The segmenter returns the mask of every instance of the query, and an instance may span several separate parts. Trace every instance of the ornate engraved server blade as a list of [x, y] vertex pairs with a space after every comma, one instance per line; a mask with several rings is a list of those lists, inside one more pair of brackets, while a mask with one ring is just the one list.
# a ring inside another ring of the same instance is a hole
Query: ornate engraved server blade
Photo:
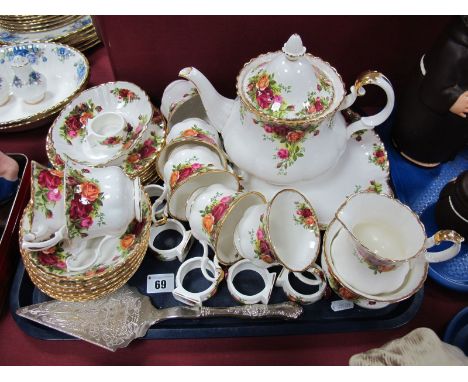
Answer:
[[300, 316], [303, 310], [299, 305], [289, 302], [271, 305], [251, 305], [220, 308], [198, 307], [177, 307], [162, 309], [155, 308], [148, 297], [141, 294], [134, 288], [125, 286], [107, 297], [85, 302], [76, 302], [50, 301], [20, 308], [15, 312], [21, 316], [67, 334], [97, 345], [111, 351], [127, 346], [133, 339], [144, 336], [150, 326], [163, 320], [174, 318], [190, 318], [227, 316], [245, 318], [258, 318], [273, 317], [287, 319], [294, 319]]

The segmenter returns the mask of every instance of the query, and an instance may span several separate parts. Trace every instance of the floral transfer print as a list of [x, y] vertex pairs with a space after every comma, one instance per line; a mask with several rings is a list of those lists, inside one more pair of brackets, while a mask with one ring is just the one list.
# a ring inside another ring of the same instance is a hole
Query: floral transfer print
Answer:
[[4, 51], [2, 56], [0, 56], [0, 64], [4, 64], [6, 61], [11, 62], [15, 56], [19, 56], [26, 57], [30, 64], [36, 64], [42, 62], [47, 62], [47, 57], [43, 54], [45, 53], [43, 48], [39, 48], [36, 44], [25, 46], [16, 46], [11, 49]]
[[130, 103], [136, 100], [140, 100], [140, 98], [137, 94], [130, 90], [125, 88], [115, 88], [109, 92], [113, 93], [112, 94], [116, 95], [119, 101], [123, 101], [125, 106], [129, 103]]
[[366, 266], [374, 272], [374, 274], [385, 272], [393, 270], [396, 266], [394, 265], [379, 264], [375, 264], [368, 262], [365, 261], [363, 257], [358, 254], [358, 251], [354, 251], [354, 256], [356, 256], [361, 263], [365, 263]]
[[194, 174], [207, 172], [213, 165], [208, 165], [202, 164], [198, 162], [199, 159], [195, 156], [191, 157], [186, 162], [178, 164], [173, 166], [171, 175], [170, 180], [170, 187], [172, 191], [177, 185], [182, 183], [188, 178]]
[[29, 74], [27, 83], [25, 84], [19, 77], [15, 75], [13, 79], [12, 85], [17, 88], [21, 88], [26, 85], [32, 86], [33, 85], [42, 84], [43, 82], [43, 78], [41, 74], [33, 70], [29, 73]]
[[254, 124], [259, 124], [264, 130], [263, 140], [268, 141], [275, 142], [278, 144], [272, 157], [277, 161], [276, 167], [278, 168], [278, 175], [287, 175], [287, 169], [295, 163], [300, 158], [304, 156], [305, 150], [302, 144], [307, 140], [307, 134], [311, 133], [315, 136], [319, 135], [318, 125], [311, 125], [304, 128], [302, 127], [295, 128], [284, 125], [275, 125], [267, 124], [261, 121], [253, 120]]
[[141, 144], [137, 145], [127, 157], [123, 163], [124, 169], [127, 174], [132, 174], [137, 172], [141, 170], [146, 165], [153, 160], [155, 156], [160, 150], [164, 141], [163, 137], [157, 135], [156, 132], [151, 132], [149, 137]]
[[375, 180], [372, 180], [368, 183], [370, 184], [367, 188], [363, 189], [363, 187], [359, 185], [355, 186], [355, 193], [363, 190], [371, 192], [376, 192], [374, 193], [380, 194], [383, 190], [383, 185]]
[[216, 230], [217, 225], [224, 216], [227, 211], [231, 205], [237, 198], [239, 195], [238, 193], [222, 197], [222, 193], [216, 193], [210, 200], [210, 204], [205, 207], [205, 209], [199, 211], [200, 215], [201, 213], [203, 230], [209, 235], [212, 242], [214, 241], [215, 237], [214, 237]]
[[52, 50], [57, 56], [59, 60], [59, 61], [63, 62], [71, 57], [73, 57], [76, 55], [71, 50], [64, 47], [57, 47], [52, 49]]
[[197, 92], [196, 88], [192, 88], [189, 93], [185, 93], [180, 100], [173, 102], [169, 107], [169, 114], [171, 114], [179, 104], [184, 102], [188, 99], [193, 97], [194, 96], [198, 95], [198, 90]]
[[294, 105], [288, 105], [282, 94], [283, 92], [288, 93], [292, 90], [288, 87], [279, 84], [274, 78], [274, 74], [269, 73], [263, 69], [259, 69], [257, 73], [248, 79], [247, 94], [251, 102], [256, 109], [261, 111], [266, 114], [277, 118], [281, 118], [285, 116], [288, 111], [294, 111]]
[[114, 136], [108, 137], [100, 142], [100, 144], [108, 146], [114, 146], [122, 143], [122, 149], [128, 149], [132, 145], [134, 141], [139, 135], [143, 129], [143, 128], [147, 123], [148, 117], [144, 115], [139, 115], [138, 120], [138, 124], [135, 129], [128, 121], [124, 129], [124, 137], [120, 136]]
[[314, 213], [308, 204], [304, 202], [294, 202], [296, 210], [293, 216], [295, 223], [302, 226], [306, 229], [311, 230], [317, 235], [319, 235], [319, 230], [316, 217]]
[[373, 150], [372, 154], [369, 155], [369, 162], [374, 164], [380, 167], [383, 171], [387, 170], [389, 166], [388, 161], [387, 155], [386, 153], [383, 145], [374, 143], [373, 146]]
[[316, 72], [316, 77], [318, 81], [317, 85], [315, 90], [310, 91], [307, 96], [307, 100], [304, 102], [303, 107], [297, 114], [297, 116], [302, 117], [309, 117], [319, 115], [324, 113], [328, 109], [330, 105], [333, 100], [333, 95], [334, 93], [332, 85], [328, 78], [322, 72], [317, 69]]
[[54, 218], [52, 210], [57, 202], [61, 200], [63, 195], [63, 172], [61, 171], [50, 169], [40, 169], [36, 167], [33, 174], [35, 187], [33, 191], [34, 204], [34, 208], [44, 213], [47, 219]]
[[141, 234], [146, 224], [146, 220], [145, 216], [147, 215], [147, 211], [141, 211], [144, 217], [140, 223], [135, 219], [130, 223], [125, 233], [120, 237], [118, 249], [120, 253], [124, 258], [130, 254], [134, 249], [137, 244], [139, 244]]
[[356, 301], [360, 300], [360, 296], [356, 294], [347, 288], [342, 285], [330, 272], [328, 275], [328, 279], [330, 287], [341, 297], [346, 300], [355, 301]]
[[89, 119], [93, 118], [99, 113], [103, 110], [101, 106], [97, 105], [90, 99], [86, 100], [88, 101], [76, 105], [66, 117], [64, 122], [59, 128], [59, 133], [62, 138], [67, 141], [68, 144], [72, 144], [72, 140], [79, 137], [81, 141], [85, 138], [86, 134], [86, 125]]
[[255, 254], [257, 258], [265, 262], [270, 264], [275, 262], [275, 257], [271, 250], [270, 246], [266, 238], [265, 229], [264, 216], [263, 213], [260, 217], [260, 224], [256, 232], [253, 230], [249, 231], [251, 245], [253, 245]]
[[103, 204], [104, 194], [100, 189], [98, 181], [92, 178], [87, 179], [85, 175], [90, 170], [84, 169], [80, 170], [70, 169], [66, 179], [66, 183], [67, 225], [69, 237], [71, 238], [88, 236], [87, 232], [89, 228], [95, 224], [99, 226], [105, 225], [103, 213], [101, 211]]
[[213, 134], [208, 131], [201, 128], [200, 128], [195, 124], [190, 128], [185, 130], [180, 133], [179, 137], [194, 137], [214, 145], [216, 145], [216, 143], [215, 139], [213, 139], [212, 135]]
[[55, 246], [43, 251], [37, 252], [31, 252], [32, 260], [40, 267], [54, 274], [64, 274], [67, 270], [66, 259], [71, 255], [65, 251], [60, 243]]

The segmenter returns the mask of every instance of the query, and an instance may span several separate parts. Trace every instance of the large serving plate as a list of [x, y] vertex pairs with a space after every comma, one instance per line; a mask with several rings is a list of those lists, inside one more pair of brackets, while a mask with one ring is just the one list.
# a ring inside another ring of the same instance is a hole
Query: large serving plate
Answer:
[[51, 43], [29, 43], [0, 47], [0, 68], [7, 76], [6, 80], [11, 82], [12, 74], [9, 64], [16, 55], [26, 56], [32, 64], [33, 68], [45, 76], [47, 80], [47, 90], [44, 100], [34, 105], [27, 104], [12, 94], [7, 103], [0, 107], [0, 131], [18, 130], [30, 126], [39, 121], [49, 118], [55, 114], [86, 86], [89, 76], [89, 64], [85, 56], [77, 50], [66, 45]]
[[[335, 167], [312, 182], [295, 184], [294, 188], [304, 194], [312, 204], [318, 217], [320, 228], [325, 229], [334, 217], [335, 212], [348, 196], [358, 191], [365, 190], [392, 195], [392, 191], [389, 184], [389, 163], [385, 147], [378, 135], [372, 131], [368, 131], [356, 135], [348, 142], [346, 150]], [[284, 186], [272, 186], [259, 179], [244, 177], [243, 185], [248, 190], [255, 190], [261, 192], [270, 200]]]
[[[84, 91], [64, 108], [52, 125], [50, 134], [51, 144], [62, 159], [70, 159], [76, 163], [88, 166], [103, 166], [123, 160], [127, 155], [139, 142], [153, 116], [153, 108], [148, 96], [141, 88], [134, 84], [122, 81], [103, 83]], [[92, 148], [88, 143], [86, 137], [91, 119], [105, 112], [112, 112], [120, 114], [132, 131], [127, 139], [115, 144], [110, 144], [104, 149]]]
[[84, 16], [78, 20], [52, 30], [36, 32], [11, 32], [3, 28], [0, 28], [0, 44], [14, 44], [30, 42], [45, 42], [60, 41], [73, 38], [75, 36], [93, 28], [92, 20], [91, 16]]

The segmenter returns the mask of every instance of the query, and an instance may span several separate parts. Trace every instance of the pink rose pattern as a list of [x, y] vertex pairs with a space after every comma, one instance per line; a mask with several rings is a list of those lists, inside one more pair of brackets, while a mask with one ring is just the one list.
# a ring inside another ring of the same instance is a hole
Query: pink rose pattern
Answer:
[[34, 167], [33, 176], [34, 180], [32, 193], [34, 202], [34, 209], [42, 212], [47, 219], [53, 218], [53, 213], [52, 209], [56, 206], [54, 205], [61, 200], [63, 195], [63, 173], [60, 171], [36, 166]]
[[[216, 193], [210, 200], [210, 204], [205, 207], [205, 209], [199, 211], [200, 214], [204, 223], [203, 225], [203, 229], [209, 236], [213, 244], [215, 237], [219, 223], [225, 215], [228, 210], [231, 206], [237, 199], [241, 193], [236, 193], [232, 195], [221, 197], [222, 193]], [[206, 224], [207, 221], [210, 224]]]
[[274, 78], [274, 74], [270, 74], [265, 69], [260, 69], [256, 74], [249, 78], [247, 88], [247, 94], [253, 106], [264, 113], [277, 118], [282, 118], [289, 112], [294, 110], [294, 105], [288, 105], [282, 93], [289, 93], [291, 89], [278, 83]]
[[256, 257], [257, 258], [265, 262], [270, 264], [275, 262], [276, 258], [274, 254], [271, 249], [266, 237], [265, 230], [264, 216], [263, 213], [260, 217], [260, 225], [256, 231], [253, 230], [249, 231], [250, 238], [250, 242], [253, 246]]
[[329, 107], [333, 100], [334, 96], [334, 90], [332, 85], [330, 81], [323, 72], [316, 68], [315, 67], [315, 72], [318, 82], [316, 86], [316, 89], [309, 91], [306, 102], [304, 102], [304, 106], [297, 114], [298, 117], [312, 117], [319, 116], [325, 112]]
[[[365, 191], [372, 192], [379, 194], [383, 191], [383, 184], [375, 180], [371, 180], [370, 182], [369, 180], [369, 187], [368, 185], [365, 189]], [[355, 193], [360, 191], [363, 190], [363, 187], [359, 185], [356, 185], [354, 191]]]
[[312, 230], [318, 237], [319, 233], [318, 220], [310, 205], [304, 202], [294, 202], [295, 206], [295, 213], [293, 214], [293, 218], [296, 224], [302, 225], [305, 229]]
[[75, 106], [69, 114], [65, 117], [65, 121], [59, 128], [59, 134], [68, 144], [72, 144], [72, 142], [75, 138], [80, 137], [80, 139], [84, 139], [86, 132], [86, 125], [89, 119], [93, 118], [98, 113], [102, 112], [102, 107], [98, 105], [95, 105], [91, 99], [90, 99], [85, 102], [79, 104]]
[[195, 174], [207, 172], [212, 166], [211, 164], [207, 165], [197, 162], [198, 158], [195, 156], [183, 163], [173, 166], [171, 175], [170, 180], [170, 187], [172, 191], [177, 185], [183, 182], [189, 177]]
[[123, 101], [125, 107], [128, 103], [130, 103], [136, 100], [140, 100], [140, 97], [134, 92], [128, 89], [124, 88], [115, 88], [109, 92], [117, 97], [119, 101]]
[[103, 203], [104, 193], [100, 191], [100, 187], [98, 181], [92, 178], [88, 178], [83, 174], [87, 173], [86, 169], [81, 170], [71, 169], [67, 175], [66, 184], [67, 225], [69, 237], [71, 238], [88, 236], [87, 231], [95, 222], [98, 226], [105, 225], [104, 216], [101, 210]]
[[40, 267], [52, 273], [57, 274], [62, 274], [66, 272], [66, 258], [70, 256], [62, 247], [61, 244], [57, 244], [57, 245], [53, 247], [43, 251], [37, 252], [31, 252], [31, 257], [35, 264]]
[[304, 156], [305, 150], [303, 146], [308, 134], [311, 133], [315, 136], [319, 134], [318, 125], [312, 125], [305, 127], [292, 127], [285, 125], [277, 125], [265, 123], [254, 119], [253, 122], [263, 128], [264, 132], [263, 139], [266, 141], [276, 142], [277, 144], [273, 157], [277, 162], [276, 166], [278, 170], [278, 175], [287, 175], [287, 169], [295, 163], [300, 158]]

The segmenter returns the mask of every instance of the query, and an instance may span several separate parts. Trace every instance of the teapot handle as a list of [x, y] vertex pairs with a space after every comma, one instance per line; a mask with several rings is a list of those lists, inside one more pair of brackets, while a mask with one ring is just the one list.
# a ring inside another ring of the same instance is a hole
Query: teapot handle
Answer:
[[348, 108], [354, 103], [358, 96], [363, 96], [365, 92], [364, 86], [370, 84], [378, 86], [385, 91], [387, 98], [387, 102], [384, 108], [378, 113], [371, 116], [363, 117], [359, 120], [350, 124], [347, 128], [347, 138], [349, 139], [355, 132], [363, 130], [370, 130], [384, 122], [390, 115], [393, 109], [395, 100], [394, 92], [390, 82], [382, 73], [375, 71], [367, 71], [360, 75], [350, 90], [351, 92], [345, 98], [339, 109], [342, 110]]
[[444, 250], [436, 252], [426, 252], [425, 256], [427, 261], [430, 263], [436, 263], [446, 261], [456, 256], [459, 252], [461, 248], [461, 244], [464, 240], [464, 238], [456, 232], [452, 230], [440, 230], [431, 237], [426, 239], [425, 246], [426, 249], [438, 245], [443, 241], [449, 241], [453, 243], [450, 247]]

